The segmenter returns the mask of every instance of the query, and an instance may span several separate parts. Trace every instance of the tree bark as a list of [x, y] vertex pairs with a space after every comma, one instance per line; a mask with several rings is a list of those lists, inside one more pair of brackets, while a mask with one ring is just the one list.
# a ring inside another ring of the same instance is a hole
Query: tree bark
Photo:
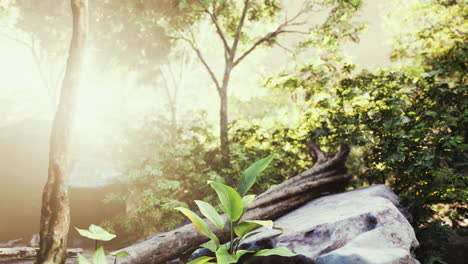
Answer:
[[230, 70], [228, 73], [227, 69], [225, 75], [223, 79], [223, 85], [220, 90], [219, 97], [220, 95], [220, 132], [221, 150], [222, 162], [224, 167], [226, 168], [230, 166], [229, 148], [229, 144], [228, 129], [229, 131], [228, 122], [228, 86], [230, 75]]
[[68, 175], [70, 168], [70, 159], [71, 133], [76, 105], [75, 100], [77, 91], [80, 84], [81, 75], [88, 29], [88, 0], [71, 0], [71, 6], [73, 17], [73, 32], [65, 74], [62, 85], [60, 101], [55, 116], [52, 129], [50, 143], [48, 178], [43, 191], [41, 216], [40, 227], [40, 248], [37, 263], [42, 264], [52, 264], [64, 263], [66, 258], [66, 251], [67, 239], [70, 221], [69, 210], [68, 181]]

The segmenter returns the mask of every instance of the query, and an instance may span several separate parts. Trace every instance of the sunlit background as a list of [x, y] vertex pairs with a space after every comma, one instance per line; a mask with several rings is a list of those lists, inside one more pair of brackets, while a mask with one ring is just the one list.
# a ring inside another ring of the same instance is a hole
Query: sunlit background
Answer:
[[[133, 135], [148, 124], [162, 120], [175, 123], [182, 127], [192, 122], [198, 122], [215, 136], [215, 140], [203, 143], [217, 145], [219, 129], [219, 97], [209, 75], [189, 45], [182, 41], [172, 41], [160, 27], [157, 31], [142, 30], [135, 33], [134, 14], [126, 16], [117, 1], [95, 1], [112, 5], [112, 9], [98, 14], [91, 12], [90, 38], [83, 74], [84, 78], [76, 99], [77, 109], [73, 133], [73, 168], [69, 176], [72, 196], [72, 224], [81, 225], [100, 222], [117, 210], [127, 210], [139, 202], [125, 201], [127, 208], [102, 207], [102, 202], [108, 193], [126, 187], [122, 182], [125, 177], [130, 175], [129, 164], [145, 165], [144, 160], [155, 156], [145, 145], [147, 140]], [[16, 2], [30, 8], [22, 12], [14, 8], [6, 9], [16, 1], [11, 0], [0, 0], [0, 178], [1, 186], [0, 201], [0, 242], [22, 237], [28, 240], [31, 235], [38, 232], [41, 192], [47, 177], [47, 163], [50, 129], [59, 95], [71, 32], [69, 6], [61, 2], [51, 15], [46, 4], [38, 1], [36, 13], [25, 0]], [[263, 127], [296, 127], [303, 117], [302, 98], [293, 97], [288, 91], [267, 87], [266, 80], [278, 73], [292, 71], [296, 66], [311, 62], [324, 66], [321, 50], [308, 49], [292, 56], [296, 44], [307, 36], [291, 34], [280, 36], [278, 40], [281, 44], [257, 49], [234, 69], [229, 85], [229, 124], [256, 125]], [[339, 49], [340, 59], [356, 65], [357, 71], [364, 69], [372, 71], [404, 63], [398, 58], [391, 60], [392, 44], [401, 32], [417, 26], [414, 22], [403, 29], [404, 17], [397, 23], [392, 21], [399, 12], [408, 8], [419, 0], [406, 1], [368, 0], [352, 19], [353, 23], [363, 23], [366, 29], [353, 41], [343, 41]], [[192, 27], [199, 46], [217, 76], [221, 76], [224, 65], [222, 45], [210, 22], [202, 20]], [[284, 1], [279, 17], [292, 17], [302, 5], [302, 0]], [[321, 23], [331, 11], [327, 8], [313, 14], [304, 28]], [[252, 28], [252, 34], [261, 34], [275, 28], [275, 22]], [[33, 35], [47, 32], [51, 38], [38, 40]], [[164, 148], [168, 145], [158, 145], [159, 137], [151, 138], [155, 147]], [[162, 22], [150, 17], [143, 25]], [[73, 245], [80, 246], [82, 242], [74, 241]], [[102, 32], [110, 32], [111, 38]], [[157, 125], [151, 129], [159, 130]], [[92, 10], [94, 1], [90, 1]]]

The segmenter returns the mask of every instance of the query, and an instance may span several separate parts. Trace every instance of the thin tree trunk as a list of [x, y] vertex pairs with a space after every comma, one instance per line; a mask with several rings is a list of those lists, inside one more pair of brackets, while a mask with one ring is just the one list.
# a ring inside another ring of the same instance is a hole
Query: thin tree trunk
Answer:
[[37, 264], [55, 264], [64, 263], [66, 258], [66, 251], [67, 239], [70, 221], [69, 210], [68, 181], [68, 173], [70, 169], [71, 143], [71, 132], [76, 105], [75, 100], [77, 91], [80, 83], [84, 53], [88, 27], [88, 0], [71, 0], [71, 5], [73, 17], [73, 33], [69, 53], [65, 75], [62, 85], [60, 101], [57, 110], [53, 124], [50, 141], [49, 165], [47, 182], [43, 191], [42, 205], [40, 227], [40, 247]]
[[222, 86], [219, 92], [220, 100], [220, 132], [221, 148], [222, 162], [224, 167], [226, 168], [230, 166], [229, 148], [228, 127], [228, 87], [230, 76], [232, 69], [232, 62], [227, 61]]
[[222, 161], [223, 165], [225, 168], [229, 167], [230, 163], [229, 151], [228, 132], [228, 99], [227, 95], [221, 95], [220, 98], [220, 131], [221, 149]]

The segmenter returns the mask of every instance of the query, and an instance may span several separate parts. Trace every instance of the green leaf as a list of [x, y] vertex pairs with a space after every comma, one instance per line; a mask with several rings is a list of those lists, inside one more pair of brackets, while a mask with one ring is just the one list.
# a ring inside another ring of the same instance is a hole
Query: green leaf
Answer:
[[263, 170], [267, 168], [267, 167], [273, 159], [274, 155], [274, 153], [273, 153], [268, 156], [256, 162], [244, 171], [244, 172], [240, 180], [239, 185], [237, 190], [241, 196], [244, 196], [253, 185], [256, 181], [257, 177]]
[[261, 250], [254, 254], [253, 256], [264, 256], [277, 255], [279, 256], [290, 257], [298, 255], [294, 253], [289, 250], [288, 248], [284, 247], [280, 247], [272, 249], [267, 249]]
[[220, 264], [227, 264], [236, 263], [237, 261], [236, 257], [230, 254], [229, 253], [226, 248], [227, 247], [222, 246], [216, 251], [216, 255], [217, 263]]
[[199, 208], [202, 214], [211, 221], [214, 225], [220, 229], [224, 229], [224, 219], [219, 214], [214, 207], [204, 201], [196, 200], [195, 202]]
[[254, 199], [255, 199], [256, 195], [246, 195], [242, 197], [242, 199], [244, 211], [246, 211]]
[[254, 220], [250, 221], [244, 221], [240, 222], [237, 226], [234, 227], [234, 231], [237, 236], [241, 238], [242, 238], [249, 232], [260, 227], [265, 227], [271, 229], [273, 228], [273, 222], [269, 220], [262, 221], [260, 220]]
[[101, 227], [93, 224], [90, 226], [88, 230], [82, 229], [80, 229], [76, 227], [75, 228], [79, 233], [80, 235], [88, 238], [93, 240], [108, 241], [109, 241], [116, 237], [116, 235], [110, 233]]
[[125, 251], [120, 251], [115, 253], [111, 253], [112, 256], [117, 257], [125, 257], [129, 256], [129, 253], [128, 252], [124, 250]]
[[211, 260], [215, 258], [213, 257], [203, 256], [201, 257], [200, 257], [187, 263], [188, 264], [202, 264], [207, 263]]
[[283, 232], [284, 232], [284, 229], [280, 227], [277, 227], [273, 226], [273, 229], [276, 230]]
[[91, 262], [87, 260], [84, 256], [79, 253], [77, 255], [77, 260], [76, 258], [75, 264], [91, 264]]
[[199, 246], [205, 248], [215, 253], [217, 251], [218, 247], [218, 246], [213, 240], [209, 240], [209, 241], [202, 244]]
[[95, 251], [92, 258], [93, 264], [107, 264], [104, 250], [104, 247], [102, 246]]
[[197, 229], [198, 230], [206, 236], [211, 239], [217, 244], [219, 244], [219, 241], [215, 234], [212, 231], [204, 221], [203, 219], [202, 219], [196, 214], [190, 210], [186, 208], [180, 207], [175, 208], [175, 209], [180, 211], [189, 218]]
[[226, 185], [219, 183], [215, 182], [211, 182], [211, 186], [217, 193], [221, 203], [229, 219], [234, 222], [238, 220], [242, 216], [243, 212], [243, 203], [241, 197], [237, 191], [230, 187]]

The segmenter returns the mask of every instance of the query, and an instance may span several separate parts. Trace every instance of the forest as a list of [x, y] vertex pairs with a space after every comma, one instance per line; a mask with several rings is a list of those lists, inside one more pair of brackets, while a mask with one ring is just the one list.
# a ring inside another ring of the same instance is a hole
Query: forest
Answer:
[[[50, 1], [0, 0], [0, 263], [185, 263], [185, 255], [201, 246], [213, 252], [189, 263], [317, 263], [313, 262], [279, 262], [272, 255], [295, 259], [302, 254], [287, 246], [251, 251], [243, 249], [241, 239], [247, 241], [257, 227], [287, 233], [287, 226], [274, 226], [277, 218], [311, 201], [383, 184], [399, 197], [398, 209], [408, 220], [420, 245], [410, 250], [418, 262], [397, 262], [405, 263], [442, 264], [462, 263], [468, 248], [468, 103], [467, 68], [468, 0], [95, 0]], [[30, 242], [35, 262], [14, 262], [3, 255]], [[163, 252], [146, 248], [159, 234]], [[66, 256], [75, 248], [83, 248], [71, 262]], [[319, 263], [398, 263], [394, 262], [326, 262], [315, 260]], [[179, 231], [187, 234], [168, 238]]]

